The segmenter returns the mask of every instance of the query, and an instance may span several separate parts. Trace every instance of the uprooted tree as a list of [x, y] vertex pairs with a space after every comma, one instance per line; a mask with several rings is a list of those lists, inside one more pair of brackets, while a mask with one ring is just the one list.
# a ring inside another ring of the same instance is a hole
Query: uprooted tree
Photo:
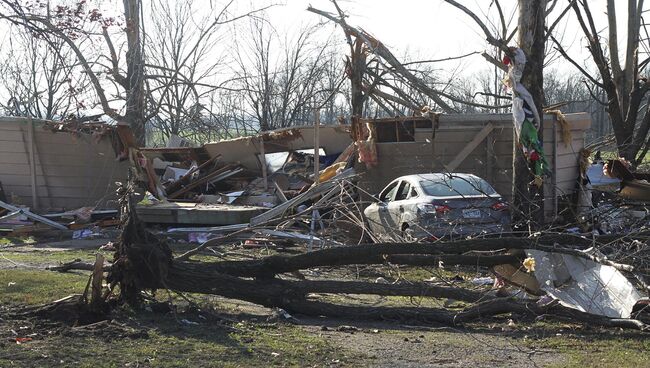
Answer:
[[[290, 256], [274, 255], [259, 259], [210, 262], [192, 260], [187, 256], [190, 252], [175, 257], [166, 243], [146, 230], [137, 218], [132, 192], [133, 186], [120, 187], [122, 232], [111, 264], [105, 265], [102, 260], [93, 265], [70, 264], [58, 270], [66, 270], [75, 268], [94, 270], [91, 285], [101, 285], [102, 271], [107, 271], [108, 291], [93, 290], [93, 297], [88, 305], [94, 314], [107, 310], [102, 301], [118, 289], [122, 301], [137, 307], [143, 302], [141, 291], [163, 289], [179, 292], [208, 294], [243, 300], [264, 306], [281, 308], [287, 311], [306, 315], [365, 319], [418, 320], [422, 322], [456, 326], [482, 318], [511, 313], [528, 316], [542, 315], [593, 325], [647, 330], [647, 317], [637, 313], [634, 318], [611, 318], [584, 312], [555, 303], [540, 303], [534, 299], [516, 299], [488, 293], [483, 290], [420, 282], [401, 282], [387, 284], [364, 281], [343, 281], [305, 278], [300, 271], [316, 268], [331, 268], [352, 265], [403, 265], [437, 267], [443, 265], [466, 265], [487, 267], [510, 264], [520, 268], [526, 249], [570, 255], [601, 264], [637, 276], [642, 288], [649, 290], [646, 281], [649, 269], [646, 256], [630, 259], [633, 264], [622, 264], [578, 249], [593, 246], [593, 241], [569, 235], [548, 235], [535, 238], [489, 238], [427, 244], [388, 243], [329, 248]], [[451, 310], [446, 308], [357, 306], [326, 302], [315, 294], [359, 294], [452, 299], [467, 302], [470, 306], [461, 310]], [[607, 238], [598, 243], [599, 247], [613, 245], [612, 239]], [[45, 312], [56, 309], [56, 305], [46, 307]], [[284, 220], [293, 221], [297, 218], [288, 216]], [[207, 243], [218, 245], [218, 239]], [[205, 249], [205, 244], [195, 249]]]

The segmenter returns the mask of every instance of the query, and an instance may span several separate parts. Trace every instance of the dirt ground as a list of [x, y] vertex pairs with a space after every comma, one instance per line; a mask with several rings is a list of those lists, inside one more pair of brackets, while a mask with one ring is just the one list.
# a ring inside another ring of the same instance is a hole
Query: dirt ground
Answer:
[[[74, 259], [93, 260], [98, 247], [97, 243], [53, 245], [0, 246], [0, 367], [63, 366], [126, 366], [130, 367], [181, 366], [210, 367], [286, 366], [423, 367], [516, 367], [523, 366], [542, 367], [593, 366], [616, 367], [650, 367], [648, 355], [650, 344], [647, 334], [614, 330], [603, 330], [546, 320], [523, 320], [513, 315], [452, 328], [411, 321], [390, 321], [374, 322], [293, 316], [287, 319], [277, 311], [240, 301], [211, 296], [158, 293], [153, 299], [158, 301], [138, 311], [116, 308], [108, 318], [90, 326], [72, 326], [28, 315], [16, 316], [24, 308], [82, 292], [89, 276], [83, 272], [62, 274], [43, 270], [44, 266]], [[338, 302], [371, 304], [422, 303], [426, 302], [391, 298], [361, 298], [357, 296], [346, 296]], [[352, 274], [376, 277], [383, 274], [376, 270], [348, 269], [335, 276], [348, 277]], [[432, 274], [421, 270], [401, 270], [401, 277], [424, 278]], [[395, 274], [388, 271], [383, 277], [390, 278]]]

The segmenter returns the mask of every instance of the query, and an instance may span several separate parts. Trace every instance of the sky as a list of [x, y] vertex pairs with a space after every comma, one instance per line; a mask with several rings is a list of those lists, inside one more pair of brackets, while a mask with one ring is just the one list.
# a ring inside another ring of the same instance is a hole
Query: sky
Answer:
[[[408, 52], [422, 59], [451, 57], [489, 49], [483, 33], [469, 16], [442, 0], [339, 0], [338, 3], [349, 16], [348, 24], [360, 27], [372, 34], [386, 45], [397, 55]], [[324, 11], [335, 12], [335, 8], [329, 0], [285, 0], [282, 6], [275, 7], [268, 11], [271, 22], [280, 28], [293, 29], [306, 22], [319, 21], [320, 17], [305, 10], [309, 5]], [[571, 10], [556, 28], [556, 36], [575, 59], [588, 62], [589, 57], [574, 15]], [[496, 20], [497, 11], [491, 0], [458, 0], [487, 22], [489, 28]], [[481, 68], [490, 68], [479, 54], [460, 61], [449, 61], [444, 64], [450, 68], [461, 67], [471, 74]], [[606, 29], [606, 0], [589, 0], [595, 21], [599, 29]], [[517, 0], [500, 0], [510, 31], [517, 25]], [[618, 27], [625, 27], [627, 19], [625, 10], [626, 2], [616, 0]], [[549, 19], [553, 22], [567, 5], [569, 0], [559, 0]], [[569, 72], [574, 70], [567, 62], [556, 61], [549, 67], [564, 72]], [[625, 44], [625, 32], [619, 32], [620, 43]], [[345, 36], [339, 29], [341, 39]]]
[[[442, 0], [338, 0], [338, 3], [348, 16], [347, 23], [364, 29], [382, 42], [401, 60], [406, 53], [413, 60], [438, 59], [491, 50], [481, 30], [469, 16]], [[310, 5], [318, 9], [334, 13], [335, 9], [330, 0], [234, 0], [231, 10], [232, 14], [239, 15], [251, 9], [258, 9], [271, 4], [276, 5], [267, 10], [266, 17], [280, 35], [296, 33], [303, 27], [327, 20], [306, 10]], [[594, 70], [574, 14], [570, 11], [559, 24], [554, 33], [574, 59], [590, 70]], [[478, 54], [459, 60], [446, 61], [435, 65], [438, 69], [445, 69], [451, 75], [473, 76], [492, 67]], [[498, 19], [493, 0], [457, 0], [472, 10], [492, 28]], [[206, 16], [206, 7], [217, 9], [231, 0], [144, 0], [145, 12], [152, 1], [167, 1], [171, 3], [193, 1], [198, 16]], [[606, 0], [589, 0], [598, 29], [606, 31]], [[88, 0], [95, 6], [99, 6], [106, 15], [123, 13], [123, 0]], [[511, 31], [515, 26], [517, 15], [517, 0], [500, 0]], [[576, 72], [575, 68], [564, 60], [558, 59], [546, 67], [548, 71], [556, 71], [562, 75]], [[213, 52], [217, 58], [232, 52], [232, 38], [221, 37]], [[616, 0], [619, 28], [623, 31], [626, 24], [625, 1]], [[328, 20], [330, 34], [321, 34], [321, 38], [330, 36], [344, 42], [344, 35], [340, 28], [334, 28]], [[567, 5], [569, 0], [558, 0], [558, 5], [548, 19], [552, 22]], [[11, 32], [5, 32], [9, 27], [3, 23], [0, 30], [4, 35], [0, 39], [4, 45], [11, 36]], [[619, 49], [623, 52], [626, 32], [622, 31], [618, 33], [621, 43]], [[224, 70], [224, 79], [228, 79], [230, 71]], [[340, 51], [342, 57], [349, 51], [344, 48]], [[236, 22], [245, 27], [246, 19]], [[54, 3], [77, 0], [53, 0]], [[645, 6], [650, 9], [650, 2]]]
[[[349, 16], [348, 23], [364, 29], [388, 46], [398, 58], [406, 53], [412, 55], [413, 59], [434, 59], [450, 57], [490, 49], [481, 30], [466, 14], [442, 0], [338, 0], [338, 3]], [[330, 0], [234, 0], [231, 10], [235, 14], [240, 14], [248, 10], [276, 4], [267, 11], [268, 19], [279, 32], [298, 32], [300, 27], [320, 22], [323, 18], [306, 10], [310, 5], [318, 9], [334, 13], [335, 9]], [[556, 29], [556, 33], [572, 56], [581, 61], [589, 59], [574, 15], [570, 11]], [[497, 12], [492, 0], [457, 0], [478, 14], [490, 27], [497, 22]], [[449, 61], [439, 66], [450, 69], [461, 68], [469, 75], [475, 73], [479, 68], [490, 68], [479, 54], [457, 61]], [[606, 29], [606, 0], [589, 0], [598, 29]], [[91, 0], [92, 6], [99, 6], [104, 13], [119, 15], [123, 10], [122, 0]], [[517, 0], [500, 0], [510, 29], [516, 26]], [[199, 15], [202, 8], [211, 6], [216, 9], [231, 0], [193, 0]], [[624, 27], [626, 22], [625, 11], [626, 1], [616, 0], [619, 27]], [[558, 0], [558, 4], [549, 19], [554, 20], [569, 0]], [[550, 67], [564, 71], [573, 70], [567, 63], [557, 62]], [[334, 36], [344, 40], [344, 34], [337, 28]], [[145, 0], [145, 4], [151, 1], [188, 1], [184, 0]], [[624, 44], [625, 32], [619, 32], [619, 37]], [[4, 32], [3, 42], [11, 35]]]

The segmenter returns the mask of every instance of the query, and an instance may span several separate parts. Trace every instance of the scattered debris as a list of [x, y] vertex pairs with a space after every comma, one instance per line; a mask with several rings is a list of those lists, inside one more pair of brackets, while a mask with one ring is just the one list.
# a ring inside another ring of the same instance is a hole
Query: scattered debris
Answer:
[[609, 176], [621, 180], [621, 188], [619, 194], [622, 197], [626, 199], [646, 202], [650, 202], [650, 174], [636, 173], [629, 170], [629, 165], [623, 160], [609, 160], [603, 169]]
[[2, 201], [0, 201], [0, 207], [1, 207], [11, 212], [7, 215], [3, 216], [0, 220], [6, 219], [20, 215], [23, 215], [33, 220], [47, 225], [60, 230], [67, 230], [67, 227], [44, 217], [33, 213], [26, 209], [17, 207]]

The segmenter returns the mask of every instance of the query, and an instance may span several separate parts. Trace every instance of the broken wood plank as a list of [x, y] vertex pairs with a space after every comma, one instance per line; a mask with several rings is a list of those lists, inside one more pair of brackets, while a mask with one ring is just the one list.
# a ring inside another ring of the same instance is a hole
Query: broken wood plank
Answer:
[[244, 170], [240, 167], [236, 169], [234, 165], [228, 165], [226, 166], [206, 175], [206, 176], [200, 178], [189, 184], [185, 187], [181, 189], [176, 192], [172, 193], [167, 197], [170, 199], [174, 199], [184, 194], [201, 185], [225, 179]]
[[185, 184], [191, 177], [194, 173], [199, 172], [207, 167], [212, 164], [216, 162], [222, 155], [218, 154], [213, 156], [208, 160], [202, 164], [190, 170], [182, 176], [176, 181], [172, 183], [166, 188], [166, 192], [171, 194], [181, 189], [183, 184]]
[[330, 180], [321, 184], [312, 186], [310, 189], [286, 202], [281, 204], [258, 216], [252, 218], [250, 222], [251, 226], [256, 226], [282, 216], [286, 211], [303, 203], [308, 200], [323, 194], [329, 191], [337, 185], [338, 185], [338, 181], [352, 177], [356, 174], [353, 168], [350, 168], [337, 175]]
[[19, 211], [13, 211], [8, 214], [1, 217], [0, 218], [0, 222], [11, 219], [12, 218], [19, 216], [22, 213]]
[[268, 191], [268, 166], [266, 159], [265, 146], [264, 139], [260, 137], [259, 141], [260, 147], [260, 153], [259, 155], [262, 172], [263, 183], [265, 192]]
[[35, 147], [34, 128], [32, 119], [28, 116], [28, 137], [30, 172], [30, 181], [32, 193], [32, 204], [33, 208], [38, 209], [39, 203], [36, 185], [36, 170], [35, 153], [34, 149]]
[[282, 204], [283, 203], [284, 203], [288, 201], [288, 200], [283, 191], [280, 187], [278, 183], [274, 180], [272, 181], [276, 191], [276, 195]]

